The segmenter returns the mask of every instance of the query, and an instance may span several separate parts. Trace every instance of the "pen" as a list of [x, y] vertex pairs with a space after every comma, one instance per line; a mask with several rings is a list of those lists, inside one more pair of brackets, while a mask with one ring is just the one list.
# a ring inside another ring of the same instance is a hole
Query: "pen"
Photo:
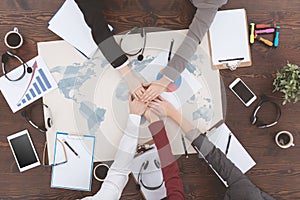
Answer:
[[227, 146], [226, 147], [225, 154], [227, 155], [228, 152], [231, 139], [231, 132], [228, 137]]
[[65, 139], [62, 140], [73, 153], [80, 158], [80, 157], [77, 152], [73, 149]]
[[185, 153], [186, 158], [188, 158], [188, 154], [185, 141], [184, 138], [184, 137], [181, 133], [181, 137], [183, 145], [183, 146]]
[[260, 36], [256, 35], [255, 34], [255, 39], [256, 39], [271, 47], [273, 46], [273, 42], [270, 41]]
[[277, 47], [279, 43], [279, 32], [280, 26], [276, 26], [275, 31], [274, 43], [274, 47]]
[[254, 29], [255, 23], [250, 23], [251, 28], [250, 31], [250, 44], [253, 44], [254, 42]]
[[168, 57], [168, 61], [170, 61], [171, 57], [172, 50], [174, 41], [174, 39], [172, 39], [170, 46]]

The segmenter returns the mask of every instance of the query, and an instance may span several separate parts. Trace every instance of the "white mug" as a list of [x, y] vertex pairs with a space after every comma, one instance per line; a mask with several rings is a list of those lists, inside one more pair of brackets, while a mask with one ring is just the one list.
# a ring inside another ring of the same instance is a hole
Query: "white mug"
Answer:
[[103, 163], [99, 163], [101, 164], [96, 165], [93, 171], [94, 176], [96, 180], [100, 181], [104, 181], [104, 180], [107, 175], [109, 168], [109, 166]]
[[16, 27], [11, 31], [7, 32], [4, 38], [5, 45], [9, 48], [12, 49], [16, 49], [22, 46], [23, 42], [23, 38], [22, 36], [19, 32], [17, 27]]
[[292, 146], [296, 146], [294, 144], [294, 140], [293, 136], [290, 132], [286, 131], [281, 131], [277, 133], [275, 137], [275, 141], [278, 146], [282, 148], [288, 148]]

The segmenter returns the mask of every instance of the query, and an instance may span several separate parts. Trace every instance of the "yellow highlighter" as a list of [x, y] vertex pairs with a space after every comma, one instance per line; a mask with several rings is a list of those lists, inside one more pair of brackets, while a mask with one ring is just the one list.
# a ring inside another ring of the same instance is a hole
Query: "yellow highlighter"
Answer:
[[250, 44], [253, 44], [254, 42], [255, 34], [254, 36], [255, 23], [250, 23], [250, 27], [251, 25], [250, 30]]

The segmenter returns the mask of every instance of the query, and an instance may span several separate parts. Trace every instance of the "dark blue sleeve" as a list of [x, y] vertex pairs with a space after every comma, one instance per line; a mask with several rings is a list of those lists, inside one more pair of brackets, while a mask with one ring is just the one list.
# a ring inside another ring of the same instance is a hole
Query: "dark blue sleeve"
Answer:
[[104, 18], [102, 11], [103, 8], [101, 0], [75, 0], [75, 1], [83, 14], [85, 20], [87, 24], [91, 29], [92, 36], [105, 58], [109, 61], [114, 68], [116, 68], [120, 66], [128, 60], [128, 58], [124, 52], [117, 43], [114, 38], [112, 32], [108, 29], [108, 24]]

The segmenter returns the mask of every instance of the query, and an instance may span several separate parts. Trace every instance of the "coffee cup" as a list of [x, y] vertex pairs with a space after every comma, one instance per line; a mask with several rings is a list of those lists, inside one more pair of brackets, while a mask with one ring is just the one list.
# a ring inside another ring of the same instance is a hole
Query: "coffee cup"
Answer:
[[104, 180], [107, 175], [109, 168], [109, 166], [103, 163], [99, 163], [101, 164], [96, 165], [93, 171], [94, 177], [96, 180], [100, 181], [104, 181]]
[[16, 27], [11, 31], [7, 32], [4, 38], [5, 45], [9, 48], [12, 49], [16, 49], [22, 46], [23, 42], [23, 38], [22, 36], [19, 32], [17, 27]]
[[286, 131], [281, 131], [277, 133], [275, 137], [275, 141], [278, 146], [282, 148], [288, 148], [292, 146], [294, 146], [294, 140], [293, 136], [290, 132]]

